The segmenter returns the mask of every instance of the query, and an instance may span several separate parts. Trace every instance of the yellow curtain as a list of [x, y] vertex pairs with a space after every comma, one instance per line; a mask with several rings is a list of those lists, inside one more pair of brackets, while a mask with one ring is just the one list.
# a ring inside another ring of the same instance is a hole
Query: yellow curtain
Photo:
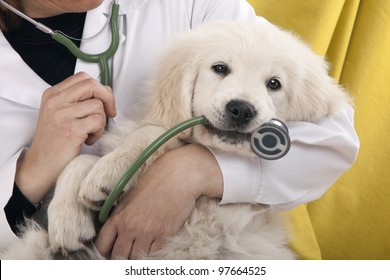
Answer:
[[355, 101], [355, 126], [361, 142], [361, 149], [357, 160], [353, 167], [337, 181], [323, 197], [307, 205], [298, 207], [290, 212], [293, 237], [292, 247], [302, 259], [390, 259], [390, 145], [387, 141], [390, 136], [390, 0], [328, 0], [324, 1], [312, 0], [248, 0], [254, 7], [258, 15], [263, 16], [273, 23], [286, 29], [293, 30], [309, 43], [318, 54], [324, 55], [332, 64], [330, 74], [349, 90]]

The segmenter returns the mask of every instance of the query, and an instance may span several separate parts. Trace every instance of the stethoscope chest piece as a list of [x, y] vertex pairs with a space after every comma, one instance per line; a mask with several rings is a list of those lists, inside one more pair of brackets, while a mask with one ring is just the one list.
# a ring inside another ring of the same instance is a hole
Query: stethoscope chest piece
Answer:
[[251, 138], [251, 147], [254, 153], [261, 158], [269, 160], [274, 160], [279, 159], [286, 155], [289, 150], [291, 145], [291, 141], [289, 135], [287, 126], [281, 121], [273, 118], [270, 122], [265, 123], [253, 132]]

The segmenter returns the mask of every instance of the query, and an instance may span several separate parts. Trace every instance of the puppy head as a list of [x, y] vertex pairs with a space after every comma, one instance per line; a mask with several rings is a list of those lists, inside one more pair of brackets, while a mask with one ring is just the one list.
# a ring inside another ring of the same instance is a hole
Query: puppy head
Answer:
[[186, 138], [191, 135], [195, 141], [205, 145], [250, 154], [249, 138], [252, 132], [262, 124], [273, 118], [277, 118], [286, 121], [296, 120], [313, 121], [337, 111], [341, 104], [348, 101], [347, 94], [328, 75], [327, 63], [311, 51], [309, 47], [292, 34], [267, 23], [258, 24], [235, 22], [220, 22], [204, 26], [195, 31], [190, 32], [174, 42], [164, 55], [156, 85], [152, 108], [152, 118], [167, 127], [194, 116], [205, 115], [208, 121], [207, 125], [194, 127], [191, 131], [184, 132], [181, 137]]

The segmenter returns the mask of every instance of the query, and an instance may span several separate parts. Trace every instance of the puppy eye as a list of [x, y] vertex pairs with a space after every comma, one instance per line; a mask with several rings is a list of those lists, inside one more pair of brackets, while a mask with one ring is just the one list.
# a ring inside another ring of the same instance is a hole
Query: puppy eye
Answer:
[[230, 73], [230, 69], [226, 64], [222, 63], [217, 63], [219, 64], [216, 64], [211, 67], [213, 71], [217, 74], [222, 76], [226, 76]]
[[282, 87], [280, 82], [277, 78], [274, 78], [270, 79], [267, 83], [267, 88], [268, 88], [273, 91], [277, 91], [278, 90], [282, 88], [280, 87]]

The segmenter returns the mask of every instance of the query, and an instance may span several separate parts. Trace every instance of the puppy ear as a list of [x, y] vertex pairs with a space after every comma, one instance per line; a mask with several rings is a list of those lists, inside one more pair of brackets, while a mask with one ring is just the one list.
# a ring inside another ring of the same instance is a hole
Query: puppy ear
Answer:
[[[346, 103], [352, 104], [352, 99], [346, 92], [328, 73], [328, 64], [323, 58], [312, 53], [306, 56], [300, 61], [305, 64], [302, 77], [303, 76], [300, 86], [296, 88], [291, 101], [294, 103], [293, 110], [291, 110], [289, 118], [291, 120], [296, 120], [315, 121], [325, 116], [330, 115], [338, 111], [341, 106]], [[299, 116], [295, 115], [297, 112]]]
[[[168, 129], [183, 121], [193, 117], [192, 112], [192, 97], [196, 80], [197, 72], [194, 61], [193, 46], [188, 40], [183, 39], [174, 43], [164, 53], [155, 79], [153, 82], [153, 92], [149, 115], [150, 120]], [[179, 138], [183, 139], [190, 136], [192, 130], [188, 129], [179, 134]]]

